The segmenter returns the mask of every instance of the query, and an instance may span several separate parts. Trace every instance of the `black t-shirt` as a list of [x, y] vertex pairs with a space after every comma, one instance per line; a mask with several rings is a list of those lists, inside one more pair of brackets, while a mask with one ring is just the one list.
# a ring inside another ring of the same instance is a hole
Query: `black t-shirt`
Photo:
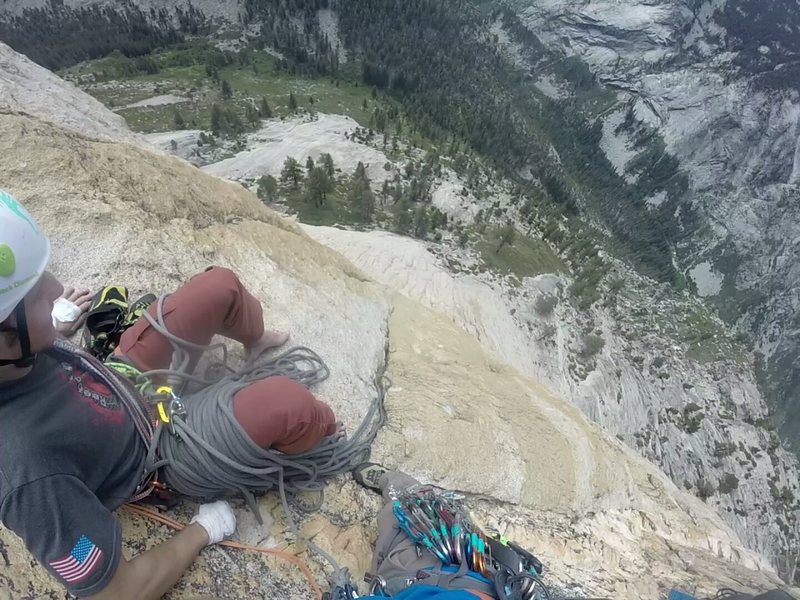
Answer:
[[143, 476], [145, 449], [125, 408], [106, 386], [89, 375], [46, 355], [39, 355], [31, 373], [24, 378], [0, 387], [0, 521], [22, 538], [32, 555], [76, 596], [89, 596], [100, 592], [115, 574], [121, 555], [121, 527], [111, 512], [128, 500]]

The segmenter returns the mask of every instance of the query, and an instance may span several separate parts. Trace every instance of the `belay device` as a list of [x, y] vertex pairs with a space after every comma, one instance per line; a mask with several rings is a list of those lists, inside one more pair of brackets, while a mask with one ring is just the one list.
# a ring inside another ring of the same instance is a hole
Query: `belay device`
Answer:
[[502, 600], [538, 600], [550, 598], [549, 590], [540, 579], [545, 567], [535, 556], [501, 536], [487, 535], [471, 520], [453, 493], [443, 491], [430, 487], [417, 487], [398, 494], [393, 503], [393, 512], [400, 528], [420, 547], [432, 553], [446, 566], [460, 566], [465, 564], [470, 571], [478, 574], [493, 582], [497, 596]]

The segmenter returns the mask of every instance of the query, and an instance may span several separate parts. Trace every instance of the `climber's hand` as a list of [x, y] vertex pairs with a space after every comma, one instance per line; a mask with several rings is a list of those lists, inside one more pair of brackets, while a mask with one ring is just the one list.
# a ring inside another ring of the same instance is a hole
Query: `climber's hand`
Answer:
[[54, 324], [58, 333], [65, 337], [69, 337], [76, 333], [85, 324], [88, 312], [91, 306], [93, 294], [87, 289], [79, 290], [69, 286], [65, 291], [61, 298], [57, 300], [53, 310], [53, 316]]
[[198, 512], [193, 518], [191, 523], [197, 523], [205, 529], [208, 535], [208, 545], [216, 544], [231, 536], [235, 532], [236, 526], [236, 518], [230, 505], [225, 501], [218, 501], [210, 504], [204, 504], [200, 506]]

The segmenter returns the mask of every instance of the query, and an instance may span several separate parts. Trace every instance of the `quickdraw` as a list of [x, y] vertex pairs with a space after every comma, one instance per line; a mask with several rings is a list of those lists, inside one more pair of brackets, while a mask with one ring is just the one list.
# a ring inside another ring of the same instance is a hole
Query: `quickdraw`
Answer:
[[[421, 549], [429, 551], [440, 560], [445, 567], [466, 565], [469, 571], [493, 581], [499, 600], [534, 600], [550, 598], [549, 591], [540, 579], [545, 567], [534, 555], [500, 535], [488, 535], [477, 526], [462, 507], [453, 492], [444, 492], [428, 486], [413, 488], [397, 495], [393, 500], [393, 513], [401, 530]], [[373, 578], [371, 582], [375, 588], [381, 583]]]

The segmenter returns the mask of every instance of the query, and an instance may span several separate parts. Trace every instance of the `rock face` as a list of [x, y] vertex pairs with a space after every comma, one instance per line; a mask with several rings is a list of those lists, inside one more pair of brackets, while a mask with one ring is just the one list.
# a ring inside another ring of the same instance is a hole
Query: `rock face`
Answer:
[[94, 136], [99, 139], [136, 142], [142, 139], [129, 130], [123, 118], [106, 109], [101, 103], [76, 88], [0, 42], [0, 112], [23, 112], [47, 122], [58, 124], [64, 128]]
[[[619, 436], [660, 467], [680, 486], [714, 497], [707, 500], [752, 548], [779, 565], [784, 551], [794, 546], [793, 505], [779, 497], [783, 489], [796, 490], [799, 482], [796, 459], [781, 448], [774, 433], [763, 428], [766, 407], [753, 379], [751, 364], [731, 362], [705, 363], [686, 356], [688, 345], [665, 345], [665, 339], [675, 338], [668, 319], [657, 316], [679, 313], [679, 308], [662, 290], [642, 280], [638, 290], [630, 284], [614, 305], [596, 306], [588, 317], [561, 299], [569, 281], [564, 276], [546, 275], [526, 279], [518, 286], [509, 286], [491, 276], [451, 273], [442, 257], [451, 262], [459, 251], [452, 246], [439, 257], [422, 242], [383, 232], [362, 232], [306, 226], [309, 235], [345, 255], [372, 277], [431, 308], [449, 316], [459, 327], [475, 336], [490, 354], [528, 375], [541, 380], [611, 434]], [[587, 329], [604, 343], [591, 357], [586, 350]], [[652, 322], [643, 326], [641, 310], [652, 304]], [[550, 313], [540, 306], [552, 301]]]
[[[303, 166], [309, 156], [316, 162], [323, 153], [330, 153], [336, 165], [345, 165], [348, 171], [354, 170], [359, 161], [363, 163], [371, 180], [381, 182], [390, 177], [383, 168], [388, 159], [384, 153], [363, 144], [351, 143], [348, 139], [359, 126], [352, 118], [340, 115], [320, 114], [313, 117], [294, 117], [284, 120], [270, 120], [258, 131], [247, 136], [246, 144], [249, 148], [231, 157], [207, 166], [203, 170], [211, 174], [234, 180], [255, 180], [266, 174], [279, 176], [286, 157], [293, 157]], [[167, 144], [169, 134], [156, 134], [151, 137]], [[184, 132], [174, 132], [179, 136]]]
[[583, 59], [602, 82], [618, 90], [619, 110], [606, 116], [604, 149], [620, 170], [632, 140], [616, 127], [628, 116], [632, 122], [653, 126], [662, 134], [668, 151], [676, 156], [691, 178], [691, 204], [703, 214], [705, 226], [679, 250], [682, 264], [691, 277], [697, 265], [707, 265], [722, 280], [720, 286], [704, 290], [703, 280], [696, 280], [698, 289], [717, 303], [728, 320], [737, 321], [756, 335], [757, 347], [764, 357], [765, 383], [784, 437], [796, 445], [800, 429], [797, 361], [800, 331], [795, 318], [800, 302], [797, 293], [797, 201], [800, 197], [800, 96], [794, 54], [800, 29], [800, 9], [795, 1], [769, 2], [706, 0], [690, 3], [667, 0], [640, 2], [608, 0], [528, 2], [515, 2], [524, 21], [548, 46]]
[[[275, 215], [246, 190], [203, 173], [179, 159], [161, 156], [133, 144], [97, 139], [100, 120], [82, 134], [14, 109], [0, 112], [0, 182], [30, 208], [54, 242], [53, 270], [66, 282], [92, 286], [122, 281], [137, 291], [168, 291], [211, 262], [234, 268], [264, 305], [271, 325], [292, 330], [295, 342], [314, 346], [330, 364], [333, 377], [317, 390], [351, 430], [359, 421], [375, 393], [374, 376], [386, 372], [395, 384], [386, 400], [390, 418], [375, 447], [375, 457], [425, 479], [464, 491], [478, 519], [530, 546], [547, 562], [551, 580], [583, 593], [630, 598], [651, 598], [673, 583], [709, 592], [717, 586], [760, 587], [775, 584], [775, 575], [760, 557], [750, 551], [707, 505], [679, 489], [657, 469], [589, 422], [582, 414], [515, 369], [497, 363], [449, 319], [371, 281], [342, 256], [313, 241], [298, 228]], [[196, 596], [306, 598], [310, 596], [295, 572], [275, 560], [211, 549], [201, 559], [171, 596], [177, 598]], [[368, 565], [378, 500], [345, 478], [332, 483], [321, 511], [302, 522], [304, 532], [343, 561], [358, 577]], [[63, 593], [8, 531], [0, 530], [0, 597], [57, 597]], [[240, 506], [240, 537], [266, 546], [285, 543], [287, 527], [273, 494], [261, 500], [268, 523], [260, 529]], [[126, 551], [138, 552], [167, 535], [160, 527], [123, 515]], [[16, 91], [0, 87], [0, 98]], [[188, 508], [181, 508], [176, 516], [186, 519]]]

